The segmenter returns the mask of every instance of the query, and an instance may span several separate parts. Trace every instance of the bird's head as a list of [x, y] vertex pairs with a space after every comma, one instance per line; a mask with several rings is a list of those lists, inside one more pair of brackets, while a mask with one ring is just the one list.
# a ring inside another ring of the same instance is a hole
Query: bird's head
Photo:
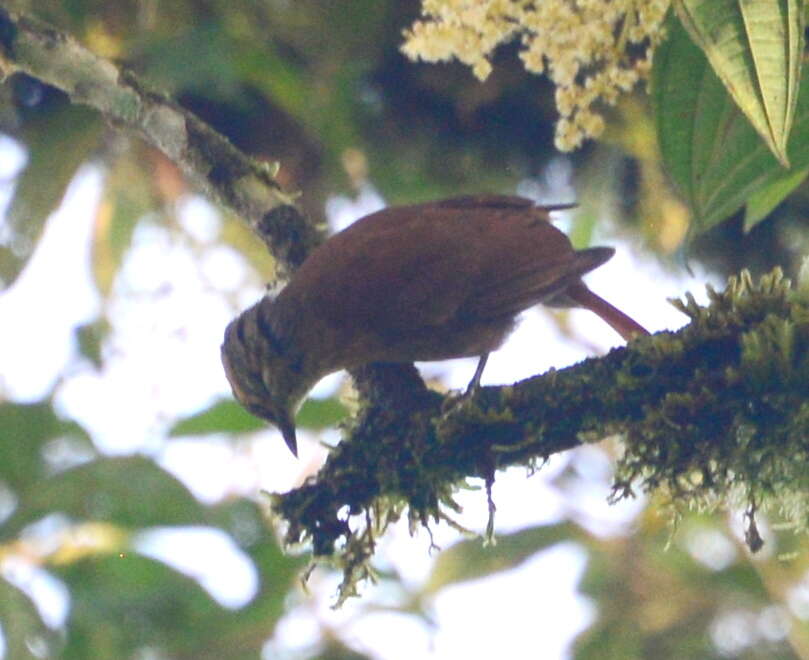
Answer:
[[297, 457], [297, 447], [294, 417], [298, 407], [310, 385], [302, 373], [300, 361], [292, 358], [273, 334], [267, 324], [262, 322], [261, 311], [257, 305], [246, 311], [227, 326], [221, 350], [222, 363], [235, 398], [251, 413], [273, 424], [280, 430], [289, 449]]

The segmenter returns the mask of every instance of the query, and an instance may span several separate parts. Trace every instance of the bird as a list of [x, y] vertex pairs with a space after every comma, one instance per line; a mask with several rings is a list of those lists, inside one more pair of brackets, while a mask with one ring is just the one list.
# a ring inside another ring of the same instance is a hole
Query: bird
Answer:
[[277, 426], [293, 455], [298, 456], [294, 416], [309, 390], [326, 374], [377, 362], [405, 363], [475, 356], [480, 360], [467, 392], [478, 387], [489, 353], [497, 349], [514, 328], [518, 314], [539, 303], [554, 307], [583, 307], [597, 314], [626, 340], [648, 333], [641, 325], [590, 290], [581, 278], [613, 257], [614, 249], [606, 246], [575, 250], [567, 236], [550, 222], [550, 213], [573, 205], [541, 206], [520, 196], [484, 194], [463, 196], [423, 203], [389, 207], [363, 217], [313, 250], [276, 297], [266, 295], [226, 327], [221, 353], [224, 370], [236, 399], [251, 413]]

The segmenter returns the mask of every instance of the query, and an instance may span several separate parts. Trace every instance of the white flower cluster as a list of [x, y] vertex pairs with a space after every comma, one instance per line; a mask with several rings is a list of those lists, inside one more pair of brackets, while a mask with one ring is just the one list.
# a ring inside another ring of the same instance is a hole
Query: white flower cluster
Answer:
[[402, 50], [408, 57], [432, 62], [449, 60], [454, 57], [471, 67], [476, 77], [484, 81], [491, 71], [490, 58], [497, 45], [519, 37], [524, 47], [520, 55], [527, 70], [538, 74], [547, 73], [556, 85], [556, 104], [561, 116], [556, 128], [556, 145], [561, 150], [568, 151], [577, 148], [585, 138], [598, 136], [604, 128], [603, 117], [592, 109], [598, 99], [613, 105], [620, 93], [631, 90], [637, 82], [648, 77], [653, 50], [663, 37], [661, 26], [671, 0], [422, 0], [423, 20], [418, 21], [406, 32]]

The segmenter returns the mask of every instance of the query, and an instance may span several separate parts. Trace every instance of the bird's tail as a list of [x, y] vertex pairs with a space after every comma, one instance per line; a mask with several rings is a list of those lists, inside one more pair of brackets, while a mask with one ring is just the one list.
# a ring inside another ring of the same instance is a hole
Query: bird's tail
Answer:
[[649, 335], [650, 333], [643, 327], [630, 317], [590, 290], [584, 283], [580, 282], [566, 289], [564, 294], [577, 305], [590, 310], [599, 316], [627, 341], [637, 336]]

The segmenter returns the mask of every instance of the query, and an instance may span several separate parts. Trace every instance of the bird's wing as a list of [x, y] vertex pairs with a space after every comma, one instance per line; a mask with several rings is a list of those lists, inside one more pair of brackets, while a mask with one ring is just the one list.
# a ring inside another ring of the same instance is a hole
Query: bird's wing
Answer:
[[453, 317], [461, 303], [469, 294], [475, 274], [475, 263], [463, 257], [466, 250], [460, 210], [439, 212], [429, 204], [422, 207], [394, 207], [364, 218], [330, 240], [314, 256], [325, 265], [319, 269], [315, 263], [305, 265], [322, 272], [328, 272], [336, 279], [322, 282], [307, 290], [318, 292], [319, 303], [337, 325], [347, 322], [360, 323], [366, 328], [385, 334], [403, 327], [418, 328], [441, 325]]
[[[513, 316], [537, 303], [548, 303], [571, 286], [577, 284], [582, 276], [607, 261], [614, 253], [613, 248], [594, 248], [578, 251], [560, 244], [557, 252], [540, 252], [540, 246], [526, 255], [520, 252], [507, 269], [493, 264], [493, 271], [483, 277], [473, 296], [460, 311], [460, 315], [473, 318], [490, 319], [506, 316]], [[558, 238], [545, 235], [547, 242], [562, 243]], [[562, 234], [566, 243], [568, 238]]]
[[611, 252], [574, 252], [567, 236], [548, 223], [548, 213], [524, 198], [501, 196], [471, 196], [406, 207], [392, 207], [366, 217], [328, 241], [298, 272], [297, 285], [337, 323], [349, 321], [385, 335], [404, 328], [419, 329], [440, 326], [457, 320], [488, 321], [511, 316], [558, 293], [584, 273], [604, 262]]

